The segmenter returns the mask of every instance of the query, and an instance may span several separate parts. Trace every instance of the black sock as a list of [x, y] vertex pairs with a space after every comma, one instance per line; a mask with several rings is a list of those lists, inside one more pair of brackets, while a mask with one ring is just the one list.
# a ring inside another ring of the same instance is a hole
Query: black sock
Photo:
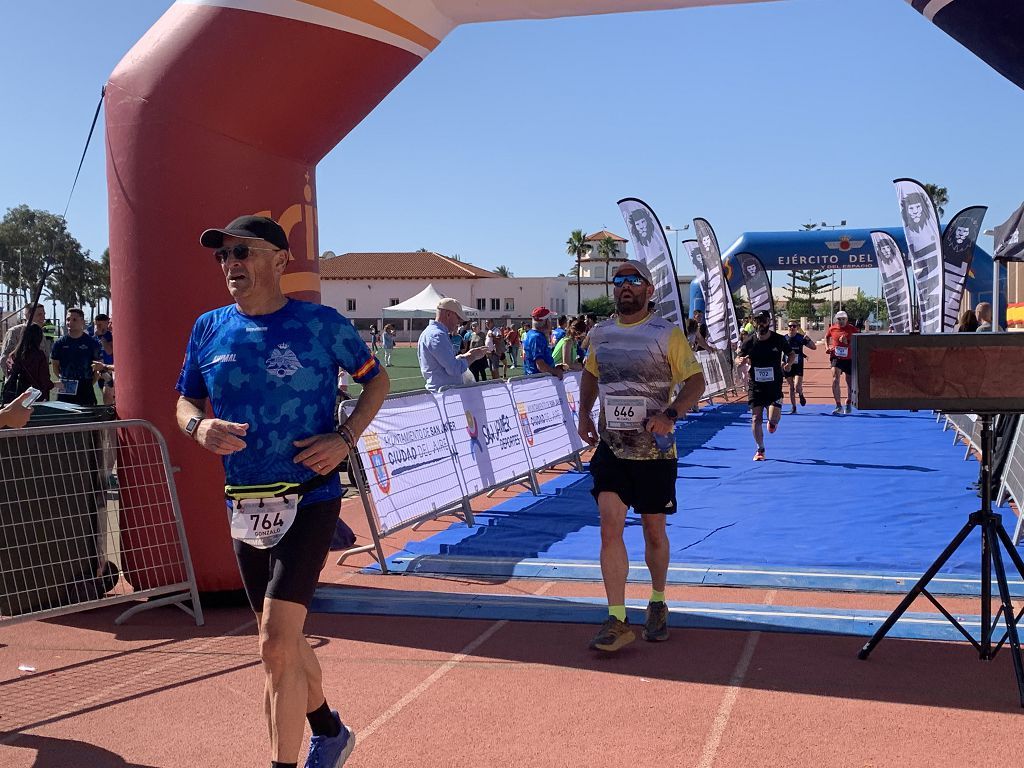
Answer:
[[293, 762], [288, 762], [272, 761], [271, 768], [297, 768], [297, 763]]
[[316, 710], [307, 714], [307, 718], [313, 734], [319, 736], [336, 737], [340, 732], [340, 725], [333, 715], [326, 701]]

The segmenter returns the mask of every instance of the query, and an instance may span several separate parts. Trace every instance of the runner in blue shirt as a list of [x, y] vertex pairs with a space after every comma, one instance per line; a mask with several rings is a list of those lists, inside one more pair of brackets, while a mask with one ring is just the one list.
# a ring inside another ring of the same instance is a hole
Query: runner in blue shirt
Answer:
[[[261, 654], [267, 677], [267, 715], [272, 741], [272, 761], [295, 764], [303, 736], [303, 712], [313, 731], [307, 765], [341, 765], [354, 746], [355, 735], [326, 704], [319, 665], [303, 634], [305, 617], [338, 520], [341, 491], [336, 469], [376, 414], [389, 389], [388, 375], [369, 352], [350, 322], [332, 308], [285, 298], [279, 284], [289, 260], [287, 235], [274, 220], [244, 215], [223, 228], [204, 231], [200, 244], [213, 249], [234, 304], [201, 315], [192, 331], [178, 383], [177, 424], [203, 448], [224, 458], [233, 545], [247, 596], [258, 618]], [[333, 411], [339, 367], [347, 371], [364, 387], [351, 417], [335, 432]]]
[[548, 342], [548, 332], [550, 321], [553, 317], [553, 313], [545, 307], [535, 307], [531, 313], [532, 321], [532, 329], [527, 333], [523, 343], [523, 369], [525, 375], [540, 373], [548, 373], [561, 379], [563, 374], [562, 368], [555, 365]]

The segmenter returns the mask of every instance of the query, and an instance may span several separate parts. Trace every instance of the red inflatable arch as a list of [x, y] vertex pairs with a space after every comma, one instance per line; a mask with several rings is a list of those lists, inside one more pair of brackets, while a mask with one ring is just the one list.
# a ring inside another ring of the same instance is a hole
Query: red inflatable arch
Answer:
[[[278, 218], [288, 232], [294, 257], [284, 281], [289, 295], [319, 301], [315, 165], [459, 24], [500, 19], [535, 18], [725, 4], [731, 0], [293, 0], [178, 0], [117, 66], [106, 89], [106, 125], [113, 299], [118, 309], [118, 404], [121, 417], [149, 419], [168, 438], [189, 541], [201, 591], [239, 588], [220, 491], [223, 480], [219, 460], [199, 450], [178, 433], [174, 419], [174, 385], [190, 326], [199, 313], [226, 303], [227, 295], [196, 239], [205, 227], [223, 224], [242, 213], [263, 213]], [[1003, 31], [1024, 29], [1024, 11], [1019, 0], [913, 0], [912, 5], [1019, 85], [1024, 83], [1021, 38]], [[126, 564], [137, 575], [146, 563]]]

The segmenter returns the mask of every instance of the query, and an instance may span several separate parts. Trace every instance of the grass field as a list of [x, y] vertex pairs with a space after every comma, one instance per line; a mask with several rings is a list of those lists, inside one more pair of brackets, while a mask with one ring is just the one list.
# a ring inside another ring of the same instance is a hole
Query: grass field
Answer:
[[[401, 346], [393, 350], [392, 357], [392, 365], [387, 368], [391, 384], [391, 394], [425, 388], [425, 382], [420, 372], [417, 355], [417, 350], [415, 346]], [[350, 393], [355, 398], [363, 389], [358, 385], [353, 385], [348, 388]], [[521, 368], [509, 369], [510, 376], [523, 374]], [[383, 355], [382, 351], [378, 351], [377, 358], [382, 361]]]
[[[415, 346], [401, 346], [394, 349], [392, 353], [392, 365], [386, 369], [391, 379], [391, 393], [402, 392], [424, 388], [425, 382], [420, 372], [417, 355], [417, 350]], [[349, 386], [349, 392], [354, 396], [358, 395], [363, 389], [358, 385]], [[377, 358], [382, 361], [383, 355], [382, 351], [378, 351]]]

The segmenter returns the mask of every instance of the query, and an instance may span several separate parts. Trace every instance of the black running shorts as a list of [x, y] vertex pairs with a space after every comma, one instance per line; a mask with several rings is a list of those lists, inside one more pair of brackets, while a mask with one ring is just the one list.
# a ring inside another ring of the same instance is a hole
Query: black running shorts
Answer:
[[792, 378], [798, 376], [803, 376], [804, 372], [803, 367], [803, 363], [799, 364], [792, 365], [789, 371], [783, 371], [783, 376], [786, 378]]
[[781, 383], [777, 385], [768, 387], [758, 387], [752, 385], [748, 391], [748, 404], [752, 409], [762, 407], [781, 406], [783, 401], [783, 395]]
[[308, 608], [319, 579], [319, 575], [328, 552], [339, 516], [341, 501], [340, 497], [301, 506], [292, 526], [278, 544], [266, 549], [260, 549], [232, 538], [233, 546], [247, 597], [254, 611], [263, 612], [264, 597], [301, 604]]
[[833, 368], [837, 368], [844, 373], [848, 375], [852, 374], [852, 361], [849, 359], [841, 359], [833, 357], [831, 360], [831, 365]]
[[593, 495], [596, 500], [601, 492], [611, 492], [617, 494], [623, 502], [639, 514], [673, 514], [677, 510], [675, 488], [678, 464], [676, 459], [656, 459], [632, 460], [618, 458], [603, 440], [598, 446], [591, 460], [589, 469], [594, 481]]

